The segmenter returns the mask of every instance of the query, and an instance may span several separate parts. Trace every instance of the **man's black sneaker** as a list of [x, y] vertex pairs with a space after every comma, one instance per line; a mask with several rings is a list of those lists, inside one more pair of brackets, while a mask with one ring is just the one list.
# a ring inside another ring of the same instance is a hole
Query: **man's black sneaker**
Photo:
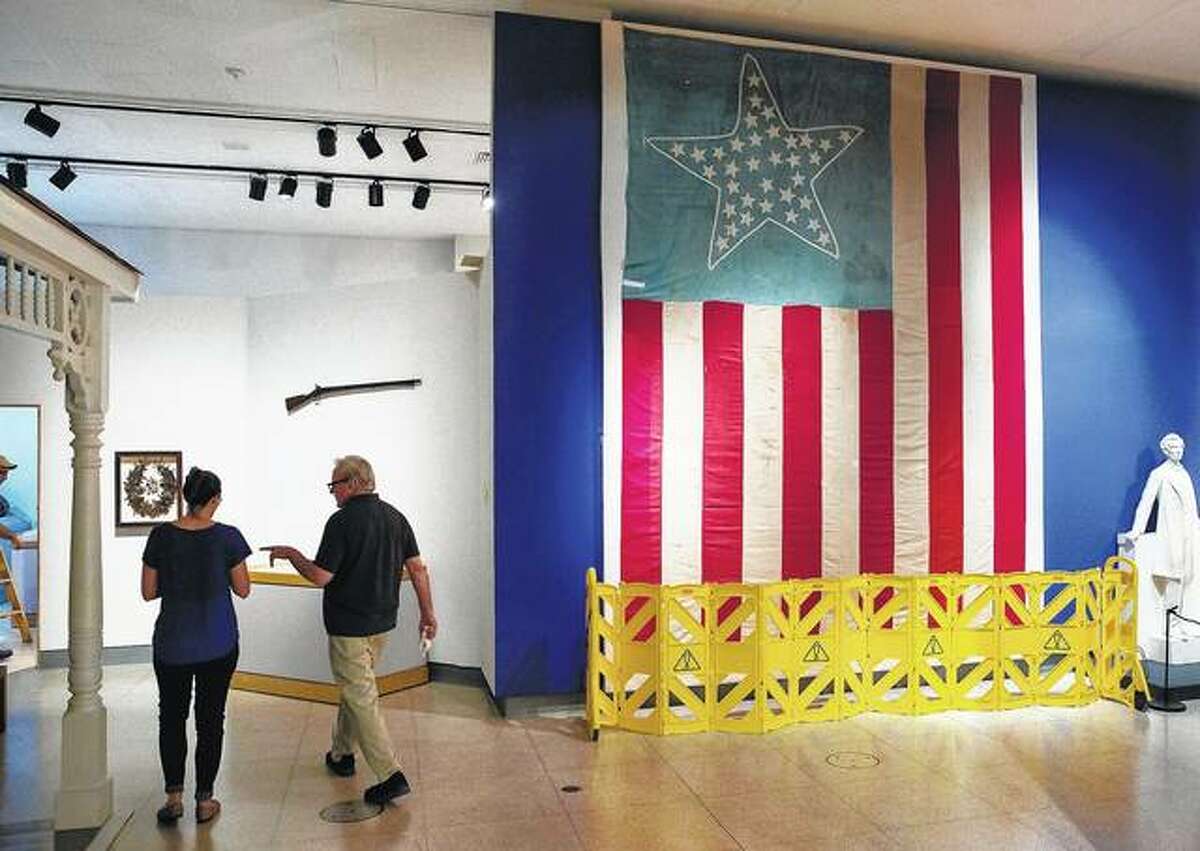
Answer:
[[368, 803], [383, 805], [395, 798], [408, 794], [410, 790], [409, 784], [402, 771], [396, 771], [383, 781], [367, 788], [364, 793], [364, 800]]
[[355, 774], [355, 758], [353, 754], [347, 754], [338, 759], [334, 759], [331, 751], [327, 751], [325, 758], [325, 763], [329, 771], [336, 775], [343, 777], [348, 777]]
[[7, 659], [13, 655], [13, 651], [6, 647], [0, 647], [0, 660]]

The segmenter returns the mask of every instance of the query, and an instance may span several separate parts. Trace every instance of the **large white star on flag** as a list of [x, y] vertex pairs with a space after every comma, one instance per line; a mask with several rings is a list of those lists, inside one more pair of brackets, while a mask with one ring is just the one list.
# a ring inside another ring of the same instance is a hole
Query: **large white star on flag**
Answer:
[[[766, 224], [774, 224], [809, 246], [838, 260], [839, 246], [816, 190], [815, 181], [865, 130], [852, 124], [796, 128], [787, 123], [755, 57], [745, 54], [742, 63], [737, 116], [732, 131], [712, 136], [647, 136], [644, 141], [656, 151], [717, 191], [708, 262], [710, 271]], [[735, 230], [728, 225], [734, 209], [738, 211]], [[749, 180], [730, 179], [741, 173], [749, 175]]]

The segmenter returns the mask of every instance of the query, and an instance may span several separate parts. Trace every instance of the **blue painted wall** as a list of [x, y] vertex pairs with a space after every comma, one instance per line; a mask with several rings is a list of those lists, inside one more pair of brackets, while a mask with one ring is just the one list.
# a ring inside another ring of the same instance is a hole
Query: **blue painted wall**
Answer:
[[1200, 184], [1197, 180], [1200, 104], [1179, 98], [1042, 79], [1039, 83], [1039, 187], [1042, 248], [1046, 555], [1049, 568], [1072, 568], [1094, 565], [1113, 553], [1114, 533], [1128, 528], [1147, 472], [1161, 460], [1157, 441], [1165, 431], [1177, 430], [1193, 444], [1184, 462], [1200, 483], [1200, 382], [1197, 377], [1200, 331], [1200, 279], [1197, 250], [1200, 215]]
[[0, 453], [19, 466], [9, 474], [0, 492], [15, 511], [29, 519], [32, 526], [37, 526], [39, 449], [38, 444], [38, 425], [39, 409], [28, 406], [1, 406], [0, 411]]
[[602, 418], [602, 364], [599, 227], [600, 138], [600, 53], [598, 25], [498, 13], [496, 17], [493, 141], [493, 185], [497, 202], [493, 218], [494, 320], [495, 574], [496, 682], [491, 684], [497, 697], [582, 691], [584, 663], [584, 578], [587, 567], [602, 563], [600, 433]]
[[[598, 26], [498, 13], [496, 20], [494, 131], [496, 207], [494, 222], [495, 299], [496, 693], [500, 697], [579, 691], [583, 668], [583, 570], [601, 558], [601, 333], [599, 252], [600, 68]], [[1046, 557], [1051, 568], [1094, 566], [1112, 553], [1114, 534], [1128, 527], [1144, 476], [1158, 460], [1157, 439], [1165, 430], [1178, 430], [1194, 444], [1185, 462], [1200, 483], [1200, 122], [1198, 102], [1140, 92], [1041, 79], [1039, 83], [1039, 171], [1042, 250]]]

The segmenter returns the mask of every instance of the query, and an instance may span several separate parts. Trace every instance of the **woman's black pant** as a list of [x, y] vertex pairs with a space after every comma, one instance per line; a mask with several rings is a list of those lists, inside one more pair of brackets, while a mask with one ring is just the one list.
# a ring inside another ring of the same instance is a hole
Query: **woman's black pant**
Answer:
[[154, 667], [159, 689], [159, 748], [166, 793], [178, 792], [183, 790], [187, 746], [186, 723], [192, 696], [192, 683], [195, 679], [196, 737], [196, 800], [204, 800], [212, 797], [213, 786], [221, 760], [224, 730], [225, 707], [230, 683], [238, 658], [238, 649], [236, 645], [228, 655], [203, 662], [171, 666], [155, 659]]

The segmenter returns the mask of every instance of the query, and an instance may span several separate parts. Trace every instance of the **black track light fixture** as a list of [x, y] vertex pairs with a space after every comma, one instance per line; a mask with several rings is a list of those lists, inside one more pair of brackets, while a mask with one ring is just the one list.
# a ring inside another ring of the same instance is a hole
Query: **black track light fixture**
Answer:
[[68, 162], [64, 160], [60, 162], [59, 167], [50, 178], [50, 182], [61, 191], [65, 191], [77, 177], [77, 174], [73, 171]]
[[429, 183], [421, 183], [415, 188], [412, 201], [412, 206], [417, 209], [423, 210], [427, 207], [431, 192]]
[[41, 104], [36, 104], [25, 114], [24, 123], [47, 137], [53, 138], [60, 128], [60, 122], [56, 119], [42, 111]]
[[364, 154], [368, 160], [372, 160], [378, 157], [383, 153], [383, 149], [376, 136], [376, 129], [372, 126], [365, 126], [357, 136], [357, 141]]
[[27, 163], [17, 160], [10, 160], [6, 166], [6, 175], [9, 182], [14, 186], [20, 189], [27, 189]]
[[316, 183], [316, 202], [319, 207], [326, 208], [330, 208], [333, 192], [333, 183], [331, 179], [327, 178], [321, 178]]
[[250, 176], [249, 189], [249, 198], [256, 201], [264, 201], [266, 193], [268, 181], [265, 175], [258, 174]]
[[337, 135], [336, 130], [333, 126], [325, 125], [320, 128], [317, 132], [317, 139], [319, 152], [321, 156], [328, 157], [332, 157], [336, 155], [337, 151]]
[[288, 174], [281, 178], [279, 189], [279, 195], [283, 196], [292, 197], [296, 194], [298, 183], [297, 176]]
[[370, 207], [384, 207], [384, 191], [383, 184], [378, 180], [373, 180], [368, 188], [368, 202]]
[[403, 142], [403, 144], [412, 162], [416, 162], [427, 156], [427, 151], [420, 139], [419, 130], [411, 130]]

